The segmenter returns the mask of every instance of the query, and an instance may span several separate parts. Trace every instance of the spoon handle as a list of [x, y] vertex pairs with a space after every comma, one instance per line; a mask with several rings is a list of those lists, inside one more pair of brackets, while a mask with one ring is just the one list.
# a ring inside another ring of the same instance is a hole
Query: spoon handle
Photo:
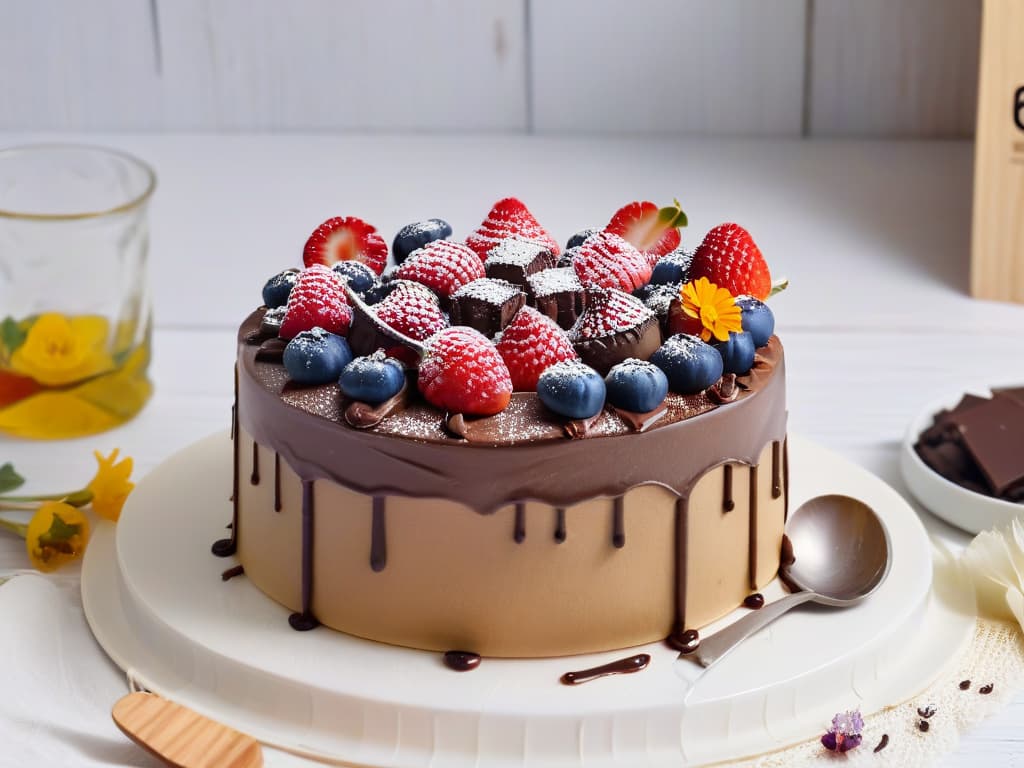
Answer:
[[680, 658], [688, 658], [706, 668], [725, 656], [747, 638], [769, 624], [792, 608], [815, 598], [817, 594], [808, 590], [788, 595], [766, 605], [759, 610], [752, 612], [725, 628], [717, 632], [701, 642], [697, 650], [689, 654], [680, 654]]

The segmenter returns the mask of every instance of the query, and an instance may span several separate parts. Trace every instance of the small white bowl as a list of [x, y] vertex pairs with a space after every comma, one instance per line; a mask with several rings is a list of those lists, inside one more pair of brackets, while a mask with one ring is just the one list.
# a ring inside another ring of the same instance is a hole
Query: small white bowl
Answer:
[[922, 432], [932, 425], [934, 415], [943, 409], [952, 409], [966, 393], [991, 398], [991, 389], [987, 387], [966, 389], [933, 402], [920, 411], [910, 424], [904, 438], [901, 454], [901, 471], [907, 486], [917, 500], [932, 513], [960, 529], [975, 534], [991, 528], [1006, 525], [1016, 518], [1024, 516], [1024, 504], [1011, 502], [971, 491], [948, 480], [927, 465], [916, 453], [914, 446]]

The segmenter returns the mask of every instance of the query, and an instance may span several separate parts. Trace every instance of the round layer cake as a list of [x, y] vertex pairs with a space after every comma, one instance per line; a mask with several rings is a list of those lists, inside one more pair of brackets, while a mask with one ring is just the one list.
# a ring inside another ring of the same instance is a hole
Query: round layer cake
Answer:
[[[365, 304], [350, 283], [345, 290], [355, 316], [339, 330], [355, 354], [369, 355], [380, 347], [406, 360], [406, 386], [385, 402], [364, 403], [347, 396], [334, 374], [322, 383], [298, 383], [285, 364], [284, 328], [309, 313], [292, 294], [283, 312], [262, 307], [244, 320], [239, 331], [234, 419], [234, 511], [230, 537], [213, 546], [218, 555], [236, 554], [252, 584], [293, 612], [289, 620], [296, 630], [324, 626], [378, 642], [436, 651], [459, 651], [493, 657], [558, 656], [623, 648], [664, 639], [683, 649], [694, 644], [698, 629], [733, 610], [777, 575], [787, 511], [786, 405], [783, 349], [776, 336], [766, 337], [743, 368], [691, 393], [669, 392], [655, 409], [638, 414], [615, 406], [611, 398], [586, 418], [568, 418], [535, 391], [510, 391], [487, 413], [456, 413], [432, 400], [433, 392], [417, 379], [415, 356], [428, 354], [435, 338], [411, 339], [382, 322], [395, 312]], [[650, 357], [673, 332], [670, 319], [645, 309], [640, 301], [614, 285], [590, 284], [587, 268], [584, 294], [549, 305], [550, 327], [573, 341], [563, 346], [598, 378], [625, 358]], [[519, 259], [520, 244], [504, 241], [482, 257], [488, 275], [465, 278], [472, 289], [437, 297], [439, 322], [480, 327], [480, 343], [488, 345], [519, 315], [535, 323], [544, 283], [566, 284], [552, 253]], [[616, 303], [633, 314], [634, 325], [606, 338], [580, 332], [580, 326], [602, 327], [586, 314]], [[517, 301], [494, 307], [460, 303], [460, 296], [485, 296], [518, 293]], [[508, 266], [539, 263], [539, 281]], [[403, 301], [420, 302], [419, 294], [404, 289]], [[633, 250], [641, 271], [648, 257]], [[491, 275], [491, 257], [504, 271]]]

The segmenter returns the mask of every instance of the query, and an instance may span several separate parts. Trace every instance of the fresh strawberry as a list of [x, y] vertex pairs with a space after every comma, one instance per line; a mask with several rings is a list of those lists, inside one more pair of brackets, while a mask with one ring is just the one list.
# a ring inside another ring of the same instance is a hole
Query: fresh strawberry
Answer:
[[338, 335], [345, 335], [348, 331], [352, 317], [352, 311], [345, 297], [340, 278], [326, 266], [315, 264], [300, 272], [290, 292], [279, 331], [279, 338], [290, 339], [300, 332], [317, 327]]
[[481, 261], [486, 260], [488, 251], [505, 239], [517, 235], [523, 238], [537, 241], [547, 246], [557, 256], [560, 252], [559, 245], [552, 237], [538, 222], [532, 214], [520, 200], [511, 197], [502, 199], [495, 203], [487, 217], [476, 230], [466, 238], [466, 243], [479, 257]]
[[454, 413], [483, 416], [496, 414], [508, 406], [513, 386], [508, 369], [494, 345], [476, 330], [463, 326], [454, 326], [442, 330], [426, 341], [427, 351], [419, 367], [418, 388], [428, 402], [435, 407]]
[[676, 249], [681, 241], [679, 227], [687, 226], [687, 218], [678, 201], [674, 201], [674, 205], [661, 208], [649, 201], [634, 201], [621, 208], [614, 214], [605, 230], [620, 236], [648, 257], [652, 264], [660, 257]]
[[485, 272], [483, 264], [474, 252], [467, 246], [445, 240], [435, 240], [412, 252], [394, 273], [397, 278], [415, 281], [428, 287], [440, 296], [448, 298], [462, 286], [477, 279], [485, 277]]
[[341, 261], [354, 260], [364, 263], [378, 275], [382, 273], [386, 263], [388, 254], [387, 244], [377, 232], [376, 228], [359, 218], [350, 216], [332, 218], [324, 222], [311, 234], [304, 247], [303, 260], [306, 267], [316, 264], [329, 266]]
[[653, 267], [648, 258], [618, 235], [608, 232], [600, 232], [591, 236], [582, 244], [573, 259], [572, 265], [580, 281], [585, 285], [590, 284], [605, 288], [615, 288], [629, 293], [646, 284], [650, 278]]
[[379, 320], [394, 330], [417, 341], [422, 341], [448, 325], [447, 319], [440, 307], [436, 296], [427, 288], [417, 283], [406, 281], [398, 281], [387, 297], [372, 308]]
[[496, 346], [510, 373], [514, 389], [518, 391], [535, 391], [540, 374], [554, 363], [577, 359], [577, 355], [567, 334], [552, 320], [531, 307], [522, 307], [512, 321], [500, 334]]
[[746, 229], [734, 223], [724, 223], [710, 230], [695, 252], [689, 275], [690, 281], [706, 276], [711, 282], [727, 289], [735, 296], [750, 295], [760, 300], [767, 299], [772, 289], [770, 272], [760, 250]]
[[585, 311], [569, 333], [571, 340], [577, 342], [608, 337], [620, 333], [635, 331], [645, 322], [655, 315], [639, 298], [614, 289], [591, 288], [587, 290]]

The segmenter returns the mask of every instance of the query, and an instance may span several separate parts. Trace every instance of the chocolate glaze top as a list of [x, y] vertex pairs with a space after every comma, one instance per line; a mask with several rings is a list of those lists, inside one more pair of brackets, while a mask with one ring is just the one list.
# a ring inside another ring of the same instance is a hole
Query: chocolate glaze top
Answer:
[[767, 443], [785, 438], [786, 418], [783, 350], [776, 336], [759, 351], [751, 374], [737, 379], [743, 391], [734, 402], [718, 406], [703, 394], [692, 396], [668, 395], [668, 413], [643, 433], [636, 433], [610, 408], [601, 414], [584, 439], [567, 440], [562, 421], [545, 412], [535, 393], [514, 393], [510, 406], [497, 416], [467, 421], [467, 440], [445, 430], [446, 414], [417, 399], [370, 429], [358, 430], [345, 423], [343, 398], [336, 384], [294, 388], [281, 364], [256, 360], [257, 344], [248, 343], [258, 331], [263, 309], [251, 314], [239, 329], [239, 372], [238, 419], [258, 443], [277, 451], [304, 480], [327, 479], [364, 494], [453, 499], [483, 514], [517, 502], [535, 500], [560, 508], [596, 497], [614, 497], [640, 485], [657, 484], [683, 497], [704, 472], [726, 461], [754, 464]]

